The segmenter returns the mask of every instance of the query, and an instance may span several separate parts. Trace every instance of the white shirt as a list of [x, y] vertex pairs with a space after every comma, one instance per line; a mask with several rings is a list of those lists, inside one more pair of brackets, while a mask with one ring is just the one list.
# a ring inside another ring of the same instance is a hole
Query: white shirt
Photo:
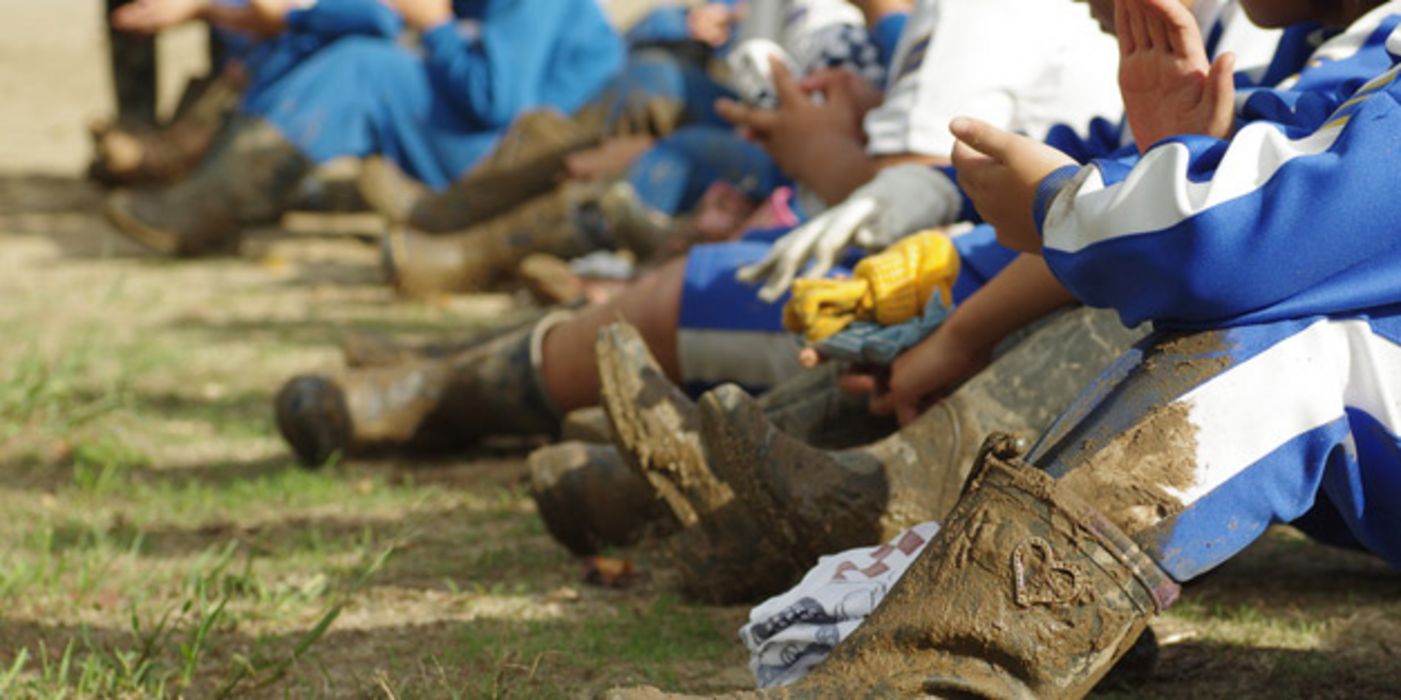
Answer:
[[919, 0], [908, 20], [890, 68], [884, 104], [867, 115], [865, 125], [871, 155], [911, 153], [948, 157], [955, 143], [947, 123], [957, 116], [970, 116], [1041, 140], [1055, 124], [1065, 124], [1080, 131], [1096, 116], [1115, 118], [1123, 112], [1117, 86], [1117, 45], [1090, 17], [1086, 6], [1066, 0]]

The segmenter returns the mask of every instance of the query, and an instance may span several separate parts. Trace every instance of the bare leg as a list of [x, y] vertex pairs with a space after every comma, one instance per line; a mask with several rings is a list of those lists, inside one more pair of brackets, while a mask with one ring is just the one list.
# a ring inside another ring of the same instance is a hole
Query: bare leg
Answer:
[[597, 404], [599, 399], [599, 383], [594, 345], [599, 329], [621, 319], [637, 327], [650, 349], [669, 378], [679, 382], [680, 376], [677, 337], [681, 296], [686, 262], [684, 258], [671, 261], [640, 278], [605, 304], [588, 307], [572, 319], [554, 326], [544, 337], [541, 370], [546, 388], [555, 407], [564, 412]]

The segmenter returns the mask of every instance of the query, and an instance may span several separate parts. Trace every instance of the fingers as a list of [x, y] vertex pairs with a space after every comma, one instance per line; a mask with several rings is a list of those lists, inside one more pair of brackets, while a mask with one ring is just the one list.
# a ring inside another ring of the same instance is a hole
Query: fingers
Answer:
[[722, 98], [717, 100], [715, 106], [717, 111], [722, 117], [736, 126], [756, 132], [761, 138], [775, 128], [778, 118], [777, 113], [773, 111], [752, 107], [734, 100]]
[[873, 394], [877, 391], [879, 382], [874, 375], [863, 373], [846, 373], [839, 376], [837, 382], [839, 389], [844, 393], [851, 396], [865, 396]]
[[1139, 0], [1143, 4], [1145, 17], [1150, 27], [1158, 27], [1153, 39], [1158, 42], [1160, 34], [1162, 42], [1159, 46], [1181, 57], [1188, 58], [1200, 58], [1204, 64], [1206, 55], [1200, 29], [1194, 16], [1179, 0]]
[[1210, 118], [1208, 126], [1208, 135], [1220, 139], [1229, 138], [1233, 129], [1235, 114], [1235, 97], [1234, 76], [1235, 58], [1233, 53], [1227, 52], [1218, 57], [1212, 65], [1207, 81], [1207, 96], [1210, 106]]
[[1134, 40], [1128, 8], [1128, 0], [1114, 0], [1114, 22], [1115, 32], [1120, 48], [1121, 58], [1137, 52], [1138, 46]]
[[812, 71], [799, 82], [800, 89], [805, 93], [818, 92], [825, 92], [833, 83], [844, 82], [847, 78], [847, 69], [841, 68], [822, 67]]
[[1014, 142], [1014, 135], [977, 119], [959, 116], [950, 123], [950, 130], [958, 140], [976, 151], [999, 161], [1006, 161]]
[[898, 424], [902, 427], [906, 426], [915, 421], [922, 412], [919, 405], [913, 402], [902, 402], [895, 403], [894, 410]]
[[1138, 52], [1155, 48], [1148, 30], [1144, 12], [1144, 6], [1142, 0], [1128, 0], [1125, 6], [1129, 23], [1129, 29]]
[[775, 265], [783, 249], [775, 245], [759, 262], [739, 268], [736, 274], [736, 278], [745, 283], [755, 283], [764, 278]]
[[[1159, 7], [1148, 0], [1141, 0], [1137, 3], [1140, 7], [1140, 17], [1152, 47], [1161, 51], [1172, 51], [1168, 37], [1169, 33], [1169, 26], [1167, 20]], [[1170, 0], [1175, 3], [1179, 0]]]
[[792, 74], [787, 64], [780, 56], [770, 55], [768, 59], [770, 63], [772, 74], [772, 78], [780, 107], [798, 104], [809, 100]]
[[861, 226], [870, 220], [877, 208], [874, 198], [860, 197], [835, 208], [822, 217], [819, 234], [813, 240], [809, 257], [814, 265], [801, 275], [806, 278], [821, 278], [831, 270], [843, 250], [852, 242]]

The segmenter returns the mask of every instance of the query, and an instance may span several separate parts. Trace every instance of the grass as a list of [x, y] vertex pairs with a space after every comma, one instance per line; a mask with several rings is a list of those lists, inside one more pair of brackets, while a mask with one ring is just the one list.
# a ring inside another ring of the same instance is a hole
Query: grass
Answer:
[[[98, 237], [96, 217], [86, 239], [9, 234], [7, 204], [0, 216], [0, 371], [0, 554], [0, 698], [575, 698], [617, 685], [646, 683], [695, 693], [743, 687], [750, 679], [735, 634], [746, 610], [693, 607], [670, 594], [668, 567], [651, 547], [630, 552], [643, 576], [627, 591], [585, 586], [578, 563], [548, 538], [527, 495], [520, 452], [483, 452], [453, 460], [346, 462], [314, 473], [296, 467], [275, 433], [269, 404], [280, 383], [298, 371], [335, 369], [338, 329], [353, 325], [421, 336], [505, 320], [501, 298], [466, 299], [435, 306], [398, 304], [376, 281], [374, 250], [341, 241], [256, 242], [241, 259], [181, 263], [91, 254], [122, 248]], [[1239, 697], [1338, 696], [1339, 688], [1381, 697], [1401, 686], [1401, 581], [1378, 565], [1276, 533], [1264, 545], [1198, 586], [1159, 625], [1169, 644], [1158, 676], [1134, 697]], [[23, 219], [26, 232], [43, 229], [43, 213]]]

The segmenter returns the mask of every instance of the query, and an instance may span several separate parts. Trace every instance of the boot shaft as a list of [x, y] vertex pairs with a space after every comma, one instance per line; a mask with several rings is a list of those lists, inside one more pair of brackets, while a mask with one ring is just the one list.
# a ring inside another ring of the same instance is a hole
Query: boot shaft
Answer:
[[832, 658], [803, 684], [814, 687], [881, 688], [893, 695], [968, 695], [993, 698], [1082, 698], [1130, 646], [1152, 616], [1174, 602], [1179, 587], [1122, 533], [1085, 502], [1046, 475], [1022, 463], [1007, 436], [993, 436], [986, 445], [969, 488], [937, 536], [863, 626], [833, 652]]

